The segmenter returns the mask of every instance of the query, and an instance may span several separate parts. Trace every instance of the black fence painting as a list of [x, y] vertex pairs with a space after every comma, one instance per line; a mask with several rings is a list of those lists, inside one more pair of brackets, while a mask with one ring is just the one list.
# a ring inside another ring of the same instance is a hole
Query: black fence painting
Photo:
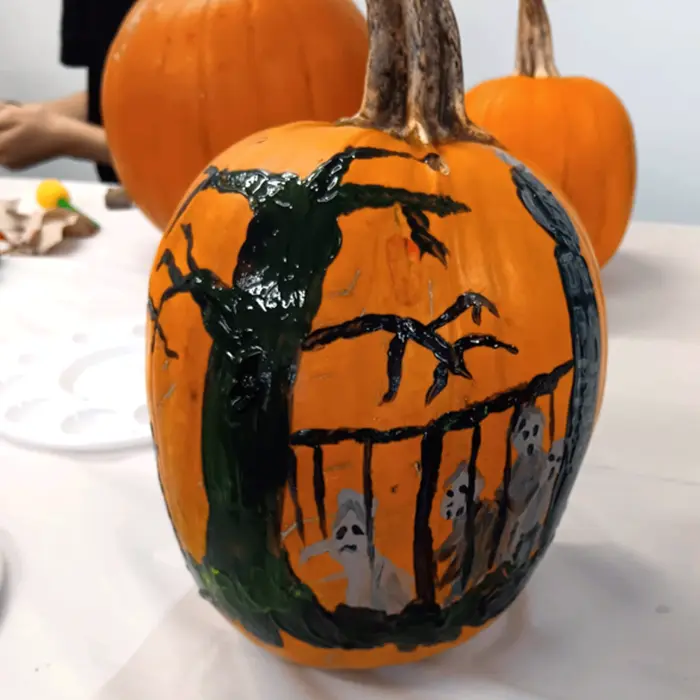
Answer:
[[[493, 414], [512, 411], [499, 505], [499, 514], [493, 534], [489, 564], [494, 565], [508, 514], [508, 489], [511, 466], [510, 435], [521, 408], [533, 404], [541, 397], [549, 396], [553, 416], [554, 392], [561, 379], [573, 369], [573, 361], [566, 361], [548, 373], [536, 376], [529, 382], [460, 409], [446, 413], [425, 425], [402, 426], [386, 430], [355, 428], [305, 429], [292, 433], [290, 443], [297, 448], [307, 448], [313, 451], [313, 478], [316, 507], [322, 531], [327, 537], [325, 494], [323, 470], [323, 447], [354, 441], [362, 451], [363, 491], [365, 506], [368, 555], [371, 561], [374, 556], [372, 501], [373, 446], [420, 438], [421, 475], [414, 520], [414, 574], [417, 599], [425, 603], [435, 603], [437, 575], [433, 540], [429, 520], [437, 493], [444, 438], [447, 433], [472, 430], [472, 446], [470, 458], [470, 489], [466, 501], [465, 539], [470, 542], [467, 560], [456, 574], [466, 585], [469, 574], [470, 562], [474, 556], [474, 487], [481, 436], [481, 423]], [[426, 404], [443, 390], [450, 374], [471, 378], [464, 359], [465, 350], [477, 347], [502, 348], [514, 354], [518, 349], [490, 335], [468, 334], [451, 344], [437, 334], [437, 329], [457, 318], [468, 309], [472, 309], [472, 319], [479, 324], [483, 307], [498, 316], [497, 308], [482, 296], [467, 292], [433, 322], [425, 325], [413, 319], [379, 315], [364, 316], [341, 325], [314, 331], [303, 345], [306, 350], [312, 350], [336, 341], [379, 331], [394, 333], [388, 352], [388, 368], [389, 388], [384, 397], [385, 401], [395, 398], [400, 386], [401, 362], [407, 341], [415, 342], [434, 352], [437, 362], [432, 384], [426, 394]], [[296, 525], [300, 536], [304, 537], [303, 514], [295, 499]], [[297, 475], [290, 475], [290, 494], [294, 493]], [[554, 422], [550, 417], [550, 432]]]

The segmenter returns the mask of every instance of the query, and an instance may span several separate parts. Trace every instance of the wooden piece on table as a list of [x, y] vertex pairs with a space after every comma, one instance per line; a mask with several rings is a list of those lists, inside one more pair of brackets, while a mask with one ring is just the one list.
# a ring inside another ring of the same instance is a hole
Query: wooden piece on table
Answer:
[[112, 187], [107, 190], [105, 197], [105, 204], [108, 209], [112, 210], [129, 209], [133, 207], [133, 202], [124, 187]]

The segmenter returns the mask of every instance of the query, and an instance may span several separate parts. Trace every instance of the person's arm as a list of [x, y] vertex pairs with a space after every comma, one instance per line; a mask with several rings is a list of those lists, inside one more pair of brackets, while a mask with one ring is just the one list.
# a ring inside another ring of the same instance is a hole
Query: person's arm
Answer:
[[112, 163], [111, 155], [107, 143], [105, 131], [102, 127], [97, 126], [72, 118], [57, 113], [53, 127], [60, 153], [70, 157], [88, 160], [108, 165]]
[[0, 108], [0, 165], [13, 170], [22, 169], [58, 157], [65, 156], [90, 160], [100, 163], [109, 164], [111, 160], [103, 128], [51, 111], [40, 105], [6, 105]]
[[39, 102], [22, 103], [14, 100], [0, 100], [0, 105], [5, 106], [13, 106], [17, 107], [28, 106], [45, 109], [53, 114], [57, 114], [79, 120], [84, 122], [88, 120], [88, 91], [82, 91], [58, 99]]
[[84, 122], [88, 120], [88, 95], [87, 90], [61, 98], [41, 103], [43, 107], [53, 113], [69, 117]]

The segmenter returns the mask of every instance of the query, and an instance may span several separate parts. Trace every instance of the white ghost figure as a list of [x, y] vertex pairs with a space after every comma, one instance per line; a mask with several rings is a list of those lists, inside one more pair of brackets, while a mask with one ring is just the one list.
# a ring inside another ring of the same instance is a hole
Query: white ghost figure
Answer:
[[[370, 556], [367, 532], [367, 515], [362, 495], [351, 489], [342, 489], [338, 495], [338, 507], [334, 520], [331, 535], [326, 539], [310, 545], [301, 552], [300, 560], [303, 565], [310, 557], [328, 554], [342, 566], [343, 571], [325, 580], [347, 579], [346, 602], [347, 606], [368, 608], [394, 614], [401, 612], [412, 599], [412, 579], [379, 552], [375, 550], [373, 560]], [[371, 518], [375, 519], [378, 503], [373, 498]]]

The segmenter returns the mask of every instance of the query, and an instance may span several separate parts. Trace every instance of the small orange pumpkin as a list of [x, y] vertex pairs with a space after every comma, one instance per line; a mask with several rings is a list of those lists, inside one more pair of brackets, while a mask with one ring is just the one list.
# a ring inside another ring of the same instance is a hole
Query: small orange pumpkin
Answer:
[[466, 95], [467, 110], [476, 123], [487, 129], [518, 157], [531, 164], [560, 188], [577, 210], [591, 238], [600, 266], [604, 265], [614, 254], [622, 242], [633, 208], [636, 183], [636, 153], [633, 127], [624, 105], [610, 89], [599, 82], [583, 77], [561, 77], [554, 63], [550, 24], [543, 0], [520, 0], [518, 40], [515, 75], [487, 81], [469, 90]]
[[302, 119], [334, 120], [355, 110], [361, 101], [368, 46], [366, 22], [352, 0], [199, 0], [139, 0], [129, 12], [111, 46], [104, 72], [102, 106], [106, 132], [117, 173], [138, 206], [160, 229], [164, 228], [192, 178], [220, 151], [254, 131]]
[[192, 185], [162, 239], [150, 279], [148, 373], [149, 406], [163, 492], [179, 543], [203, 595], [250, 637], [287, 659], [324, 668], [363, 668], [417, 660], [457, 645], [483, 629], [515, 600], [551, 542], [589, 442], [602, 395], [606, 352], [605, 314], [595, 256], [578, 219], [533, 174], [469, 121], [464, 111], [461, 51], [455, 18], [448, 0], [367, 0], [371, 52], [361, 112], [341, 125], [303, 122], [260, 132], [222, 152]]

